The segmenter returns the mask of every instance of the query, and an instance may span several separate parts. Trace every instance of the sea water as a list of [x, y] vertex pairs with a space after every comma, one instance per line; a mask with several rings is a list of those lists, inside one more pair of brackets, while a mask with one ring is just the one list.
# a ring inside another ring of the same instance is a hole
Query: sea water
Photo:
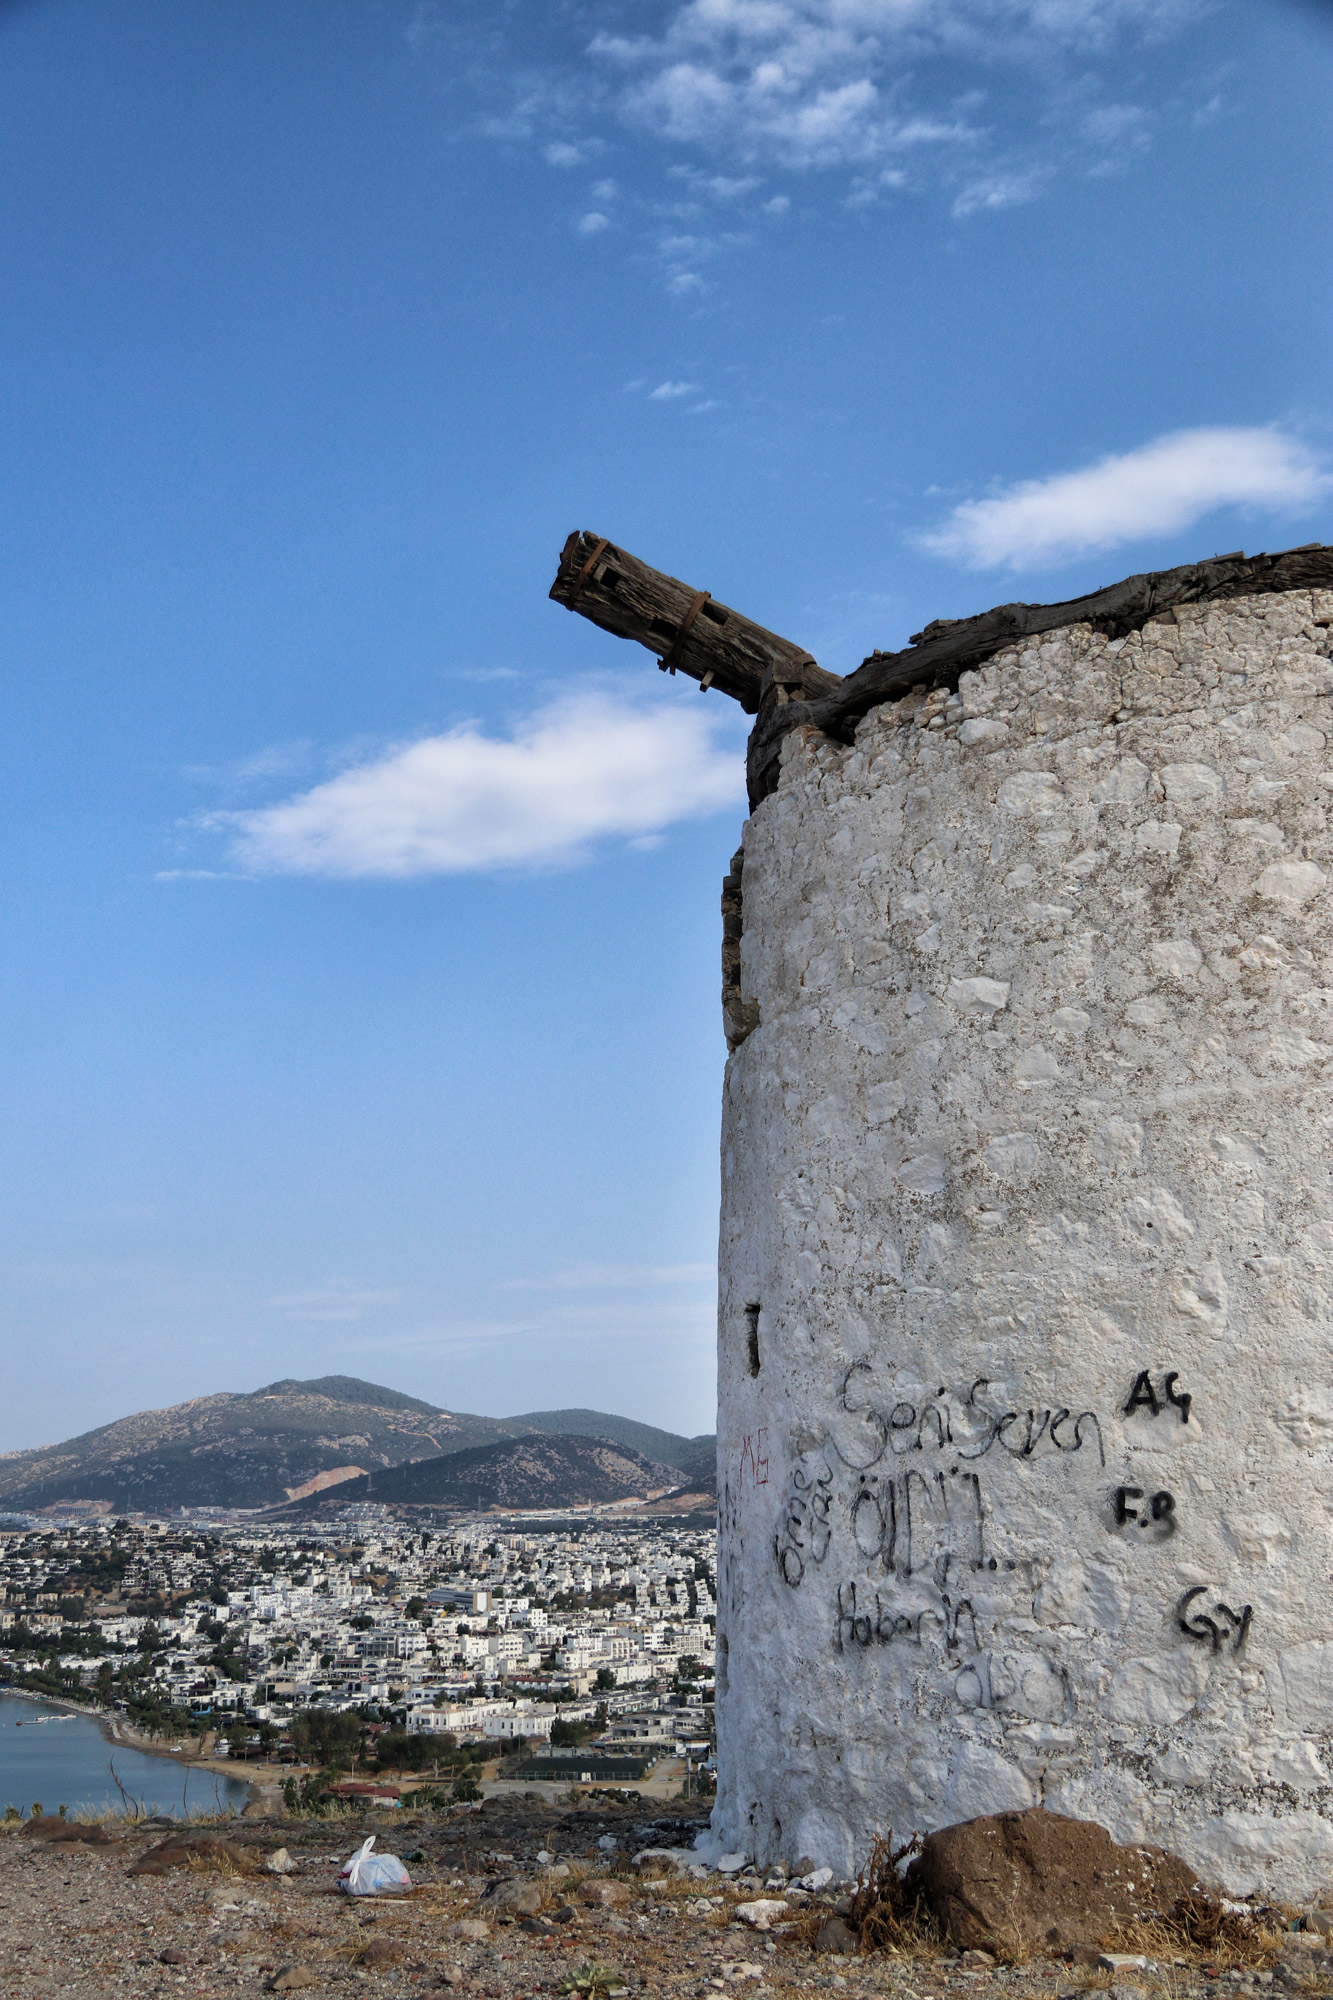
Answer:
[[95, 1715], [75, 1714], [42, 1700], [0, 1693], [0, 1811], [12, 1804], [27, 1815], [37, 1801], [48, 1814], [66, 1805], [72, 1818], [84, 1810], [124, 1809], [126, 1802], [116, 1778], [136, 1808], [161, 1813], [240, 1811], [247, 1797], [246, 1781], [187, 1766], [181, 1757], [151, 1755], [110, 1742]]

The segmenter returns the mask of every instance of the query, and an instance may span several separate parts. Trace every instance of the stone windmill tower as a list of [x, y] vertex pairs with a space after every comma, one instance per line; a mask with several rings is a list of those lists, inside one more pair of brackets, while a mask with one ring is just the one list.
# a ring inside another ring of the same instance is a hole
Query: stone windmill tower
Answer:
[[752, 812], [724, 894], [724, 1006], [730, 1051], [723, 1108], [719, 1324], [718, 1841], [766, 1860], [807, 1854], [849, 1872], [877, 1829], [906, 1833], [1035, 1802], [1170, 1847], [1230, 1889], [1306, 1894], [1333, 1881], [1333, 920], [1333, 548], [1141, 575], [1086, 599], [939, 623], [840, 682], [787, 642], [586, 534], [566, 544], [553, 596], [755, 713], [749, 761]]

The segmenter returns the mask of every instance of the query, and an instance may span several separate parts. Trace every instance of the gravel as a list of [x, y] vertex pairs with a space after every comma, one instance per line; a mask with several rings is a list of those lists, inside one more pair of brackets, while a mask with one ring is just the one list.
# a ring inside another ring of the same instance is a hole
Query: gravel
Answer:
[[[683, 1805], [670, 1820], [645, 1821], [642, 1801], [585, 1800], [573, 1806], [518, 1799], [447, 1817], [394, 1815], [365, 1821], [245, 1820], [224, 1829], [242, 1851], [243, 1869], [203, 1856], [164, 1875], [128, 1875], [164, 1831], [113, 1825], [114, 1839], [106, 1845], [51, 1844], [8, 1830], [0, 1842], [0, 2000], [103, 2000], [103, 1996], [210, 1996], [210, 2000], [299, 1990], [311, 1996], [450, 1994], [500, 2000], [559, 1993], [563, 1979], [592, 1964], [635, 1999], [711, 2000], [719, 1993], [787, 2000], [818, 1993], [894, 1996], [894, 2000], [1026, 2000], [1097, 1991], [1106, 1982], [1059, 1963], [979, 1970], [952, 1959], [818, 1958], [806, 1940], [831, 1912], [836, 1892], [807, 1897], [766, 1932], [736, 1923], [733, 1906], [754, 1884], [731, 1886], [713, 1875], [650, 1888], [628, 1862], [643, 1847], [689, 1847], [704, 1811]], [[401, 1899], [349, 1899], [336, 1887], [340, 1866], [370, 1831], [385, 1851], [424, 1855], [410, 1865], [414, 1892]], [[1175, 1968], [1167, 1981], [1145, 1973], [1123, 2000], [1187, 2000], [1220, 1987], [1190, 1969]], [[263, 1863], [285, 1847], [293, 1871], [275, 1876]], [[1328, 1989], [1301, 1966], [1303, 1993]], [[527, 1913], [534, 1885], [542, 1891], [539, 1917]]]

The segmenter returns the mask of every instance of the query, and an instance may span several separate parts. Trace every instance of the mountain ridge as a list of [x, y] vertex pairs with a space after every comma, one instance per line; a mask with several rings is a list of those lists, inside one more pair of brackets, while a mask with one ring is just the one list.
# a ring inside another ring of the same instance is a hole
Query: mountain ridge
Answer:
[[532, 1430], [549, 1435], [582, 1435], [605, 1438], [636, 1451], [650, 1461], [684, 1472], [690, 1479], [715, 1477], [716, 1439], [714, 1433], [687, 1438], [638, 1421], [584, 1408], [572, 1408], [553, 1411], [524, 1413], [509, 1420], [512, 1424], [529, 1426]]
[[[533, 1412], [518, 1418], [498, 1419], [451, 1411], [358, 1378], [333, 1374], [304, 1381], [286, 1377], [249, 1392], [221, 1392], [121, 1418], [54, 1445], [0, 1454], [0, 1508], [19, 1512], [79, 1503], [120, 1511], [171, 1512], [193, 1505], [264, 1509], [285, 1505], [297, 1493], [315, 1498], [352, 1492], [366, 1475], [532, 1437], [576, 1436], [614, 1446], [694, 1487], [708, 1481], [716, 1442], [710, 1437], [690, 1439], [608, 1413], [585, 1410]], [[627, 1460], [622, 1472], [628, 1498], [642, 1476]], [[594, 1480], [586, 1453], [579, 1478]], [[493, 1461], [498, 1477], [505, 1464], [503, 1455]]]
[[526, 1435], [403, 1464], [331, 1488], [281, 1509], [279, 1518], [302, 1517], [367, 1502], [390, 1506], [419, 1506], [461, 1511], [550, 1509], [627, 1501], [653, 1501], [683, 1490], [679, 1469], [649, 1460], [631, 1448], [601, 1437], [534, 1431]]

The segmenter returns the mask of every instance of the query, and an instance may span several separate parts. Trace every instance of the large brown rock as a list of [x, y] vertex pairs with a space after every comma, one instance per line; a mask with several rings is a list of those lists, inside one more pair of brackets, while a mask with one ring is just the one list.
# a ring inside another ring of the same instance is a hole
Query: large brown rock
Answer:
[[1153, 1845], [1117, 1845], [1101, 1825], [1034, 1809], [977, 1818], [930, 1834], [908, 1874], [907, 1890], [920, 1892], [940, 1923], [961, 1949], [1057, 1951], [1099, 1945], [1123, 1923], [1172, 1909], [1178, 1898], [1200, 1888], [1195, 1873], [1181, 1859]]
[[85, 1823], [63, 1819], [56, 1815], [35, 1815], [26, 1820], [20, 1829], [21, 1836], [54, 1843], [110, 1844], [115, 1836], [101, 1823]]
[[518, 1879], [493, 1882], [483, 1895], [482, 1906], [487, 1916], [534, 1917], [541, 1911], [542, 1891], [539, 1884]]
[[183, 1832], [169, 1837], [146, 1851], [127, 1871], [130, 1876], [162, 1875], [174, 1869], [190, 1866], [212, 1866], [237, 1873], [253, 1873], [256, 1869], [256, 1858], [253, 1852], [217, 1834]]

